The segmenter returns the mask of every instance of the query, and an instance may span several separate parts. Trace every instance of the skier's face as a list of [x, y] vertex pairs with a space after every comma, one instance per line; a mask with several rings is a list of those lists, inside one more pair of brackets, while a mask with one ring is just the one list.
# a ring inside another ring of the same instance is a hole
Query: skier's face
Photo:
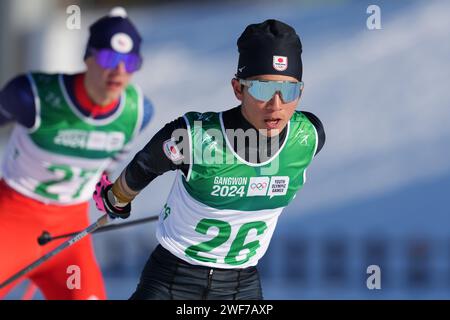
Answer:
[[[291, 102], [285, 103], [281, 98], [279, 93], [275, 93], [273, 97], [268, 101], [266, 102], [255, 99], [248, 91], [247, 87], [242, 85], [237, 79], [232, 79], [232, 86], [236, 96], [242, 103], [242, 111], [243, 115], [256, 129], [261, 130], [263, 129], [267, 130], [267, 135], [272, 136], [277, 134], [284, 129], [292, 116], [298, 104], [300, 97]], [[298, 80], [290, 76], [278, 75], [261, 75], [245, 79], [248, 80], [281, 81], [299, 82]]]
[[93, 56], [86, 59], [87, 71], [87, 76], [93, 81], [90, 81], [91, 85], [95, 86], [94, 90], [99, 94], [110, 100], [118, 99], [123, 90], [125, 89], [129, 82], [131, 78], [132, 74], [126, 71], [124, 63], [122, 62], [119, 63], [116, 68], [111, 69], [107, 69], [102, 67], [98, 64]]

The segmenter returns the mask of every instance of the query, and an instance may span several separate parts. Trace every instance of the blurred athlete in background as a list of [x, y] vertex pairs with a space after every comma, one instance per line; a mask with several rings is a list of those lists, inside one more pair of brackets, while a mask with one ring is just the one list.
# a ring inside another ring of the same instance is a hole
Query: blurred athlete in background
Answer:
[[[87, 71], [77, 74], [62, 74], [30, 73], [13, 78], [0, 92], [0, 124], [16, 122], [5, 153], [0, 187], [0, 283], [19, 270], [51, 250], [64, 240], [57, 241], [44, 247], [39, 246], [36, 239], [45, 230], [53, 234], [62, 234], [85, 228], [89, 225], [88, 212], [88, 203], [97, 181], [105, 170], [110, 170], [120, 155], [129, 150], [130, 144], [148, 124], [153, 114], [153, 107], [136, 86], [129, 83], [133, 73], [140, 69], [142, 62], [140, 51], [141, 37], [123, 8], [114, 8], [111, 13], [95, 22], [90, 28], [90, 34], [84, 58]], [[26, 275], [42, 292], [46, 299], [106, 299], [102, 276], [94, 255], [91, 238], [87, 237]], [[80, 281], [79, 288], [68, 283], [68, 279], [75, 269], [67, 269], [71, 266], [79, 267]], [[5, 296], [20, 280], [0, 290], [0, 298]]]

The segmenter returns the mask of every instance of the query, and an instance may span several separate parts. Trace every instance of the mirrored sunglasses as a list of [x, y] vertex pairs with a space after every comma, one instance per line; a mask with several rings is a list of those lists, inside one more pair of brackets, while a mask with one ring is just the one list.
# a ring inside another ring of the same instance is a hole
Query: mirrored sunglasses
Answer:
[[99, 50], [92, 50], [95, 57], [96, 61], [102, 68], [107, 69], [115, 69], [119, 64], [122, 60], [124, 62], [125, 68], [128, 73], [132, 73], [140, 69], [142, 65], [142, 58], [138, 54], [132, 53], [123, 54], [109, 49], [103, 49]]
[[275, 93], [279, 92], [284, 103], [289, 103], [294, 101], [300, 97], [302, 93], [304, 84], [303, 82], [277, 81], [253, 80], [249, 80], [239, 79], [240, 84], [246, 86], [251, 96], [256, 99], [265, 102], [271, 100]]

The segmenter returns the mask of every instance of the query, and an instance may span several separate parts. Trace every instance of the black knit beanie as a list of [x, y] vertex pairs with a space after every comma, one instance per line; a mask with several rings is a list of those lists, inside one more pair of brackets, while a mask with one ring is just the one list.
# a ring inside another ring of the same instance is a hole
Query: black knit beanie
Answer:
[[303, 69], [301, 57], [302, 49], [302, 45], [299, 37], [291, 26], [279, 21], [271, 19], [261, 23], [248, 25], [238, 40], [237, 43], [239, 54], [239, 61], [236, 76], [243, 79], [257, 75], [268, 74], [275, 74], [291, 76], [301, 81], [302, 77]]

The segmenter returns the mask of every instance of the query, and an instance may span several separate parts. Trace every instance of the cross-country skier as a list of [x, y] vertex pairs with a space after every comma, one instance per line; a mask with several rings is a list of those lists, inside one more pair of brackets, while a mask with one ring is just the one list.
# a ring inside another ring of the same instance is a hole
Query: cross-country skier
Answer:
[[[3, 166], [3, 177], [0, 182], [0, 283], [22, 268], [51, 250], [63, 240], [44, 247], [39, 246], [36, 239], [45, 230], [55, 234], [69, 233], [88, 226], [88, 203], [97, 182], [105, 170], [111, 170], [111, 166], [130, 148], [130, 144], [148, 124], [153, 114], [153, 107], [143, 95], [138, 87], [129, 83], [132, 76], [140, 68], [142, 61], [140, 53], [141, 36], [122, 8], [116, 8], [107, 16], [101, 18], [90, 27], [90, 34], [84, 58], [87, 69], [84, 73], [70, 74], [30, 73], [13, 78], [0, 92], [0, 124], [16, 122], [5, 155]], [[42, 292], [46, 299], [106, 299], [101, 272], [95, 259], [90, 236], [79, 242], [26, 275]], [[0, 297], [5, 296], [21, 279], [0, 290]]]
[[131, 299], [263, 299], [261, 285], [256, 265], [267, 249], [279, 216], [305, 182], [305, 170], [325, 143], [325, 134], [320, 120], [311, 113], [296, 110], [303, 88], [302, 77], [303, 70], [301, 57], [302, 47], [299, 37], [291, 26], [275, 20], [268, 20], [262, 23], [249, 25], [238, 40], [239, 60], [236, 76], [231, 83], [236, 98], [242, 102], [239, 106], [222, 112], [188, 113], [163, 127], [132, 160], [113, 184], [104, 176], [97, 185], [94, 197], [98, 208], [114, 217], [127, 218], [130, 214], [132, 200], [156, 177], [170, 170], [177, 170], [177, 176], [167, 201], [160, 215], [157, 233], [159, 244], [150, 257], [144, 269], [139, 283]]

